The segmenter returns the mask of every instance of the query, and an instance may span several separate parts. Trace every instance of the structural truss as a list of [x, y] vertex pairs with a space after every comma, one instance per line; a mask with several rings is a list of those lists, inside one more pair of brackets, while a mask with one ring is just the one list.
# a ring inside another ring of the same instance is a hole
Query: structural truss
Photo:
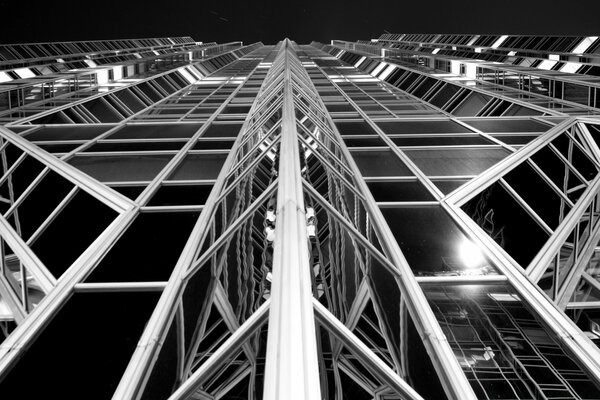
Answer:
[[379, 399], [600, 399], [600, 44], [598, 37], [551, 37], [387, 34], [370, 41], [297, 44], [287, 39], [276, 45], [196, 42], [189, 38], [176, 38], [0, 45], [0, 395], [7, 399]]

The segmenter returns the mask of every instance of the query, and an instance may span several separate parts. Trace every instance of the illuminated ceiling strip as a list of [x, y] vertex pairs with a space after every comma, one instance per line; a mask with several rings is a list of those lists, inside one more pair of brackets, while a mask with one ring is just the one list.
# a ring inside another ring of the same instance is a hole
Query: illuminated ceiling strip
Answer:
[[572, 53], [577, 54], [582, 54], [586, 52], [589, 48], [599, 37], [597, 36], [590, 36], [592, 37], [587, 37], [582, 40], [573, 50]]
[[508, 37], [508, 35], [503, 35], [492, 44], [491, 48], [495, 49], [501, 46]]

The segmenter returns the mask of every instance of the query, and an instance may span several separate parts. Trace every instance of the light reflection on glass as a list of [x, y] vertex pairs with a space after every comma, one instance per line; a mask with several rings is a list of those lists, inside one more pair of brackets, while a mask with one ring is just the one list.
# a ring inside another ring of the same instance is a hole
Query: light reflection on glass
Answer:
[[465, 266], [470, 269], [473, 269], [484, 266], [487, 263], [479, 247], [472, 242], [468, 240], [464, 240], [459, 243], [459, 256]]

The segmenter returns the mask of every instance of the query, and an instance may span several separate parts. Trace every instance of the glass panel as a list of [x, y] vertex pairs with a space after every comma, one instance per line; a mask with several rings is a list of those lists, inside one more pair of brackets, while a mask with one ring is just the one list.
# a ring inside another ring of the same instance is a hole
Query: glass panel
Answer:
[[151, 206], [165, 206], [188, 205], [204, 205], [214, 185], [196, 185], [170, 186], [162, 186], [151, 199], [148, 205]]
[[525, 163], [520, 165], [512, 171], [505, 175], [504, 179], [535, 212], [551, 229], [555, 229], [562, 220], [565, 215], [570, 211], [570, 207], [562, 199], [533, 169], [529, 164]]
[[469, 181], [467, 180], [460, 180], [456, 179], [458, 180], [435, 180], [431, 181], [439, 188], [442, 193], [446, 195], [458, 188], [467, 182]]
[[540, 136], [534, 135], [493, 135], [493, 137], [507, 144], [512, 145], [522, 145], [526, 144]]
[[86, 150], [86, 152], [107, 152], [128, 151], [132, 151], [179, 150], [187, 142], [113, 142], [101, 142], [93, 145]]
[[110, 139], [126, 139], [159, 138], [189, 138], [200, 129], [201, 125], [199, 124], [162, 124], [158, 125], [142, 124], [136, 124], [134, 125], [127, 125], [110, 136]]
[[479, 249], [462, 232], [454, 221], [439, 207], [401, 207], [397, 208], [382, 208], [381, 210], [412, 270], [418, 275], [432, 275], [436, 276], [453, 275], [479, 275], [496, 274], [495, 270], [485, 258]]
[[143, 191], [146, 187], [147, 186], [112, 186], [112, 189], [120, 193], [133, 200], [135, 200]]
[[499, 183], [495, 183], [465, 204], [462, 208], [481, 228], [516, 260], [522, 267], [526, 267], [548, 239], [548, 235]]
[[347, 147], [378, 147], [387, 146], [383, 140], [379, 136], [375, 136], [370, 138], [358, 138], [344, 137], [343, 139]]
[[153, 179], [164, 167], [173, 156], [171, 155], [125, 155], [121, 156], [75, 156], [67, 162], [89, 175], [102, 182], [119, 181], [148, 181]]
[[413, 176], [410, 171], [398, 157], [389, 150], [384, 151], [352, 152], [352, 156], [364, 177], [377, 176]]
[[444, 121], [405, 121], [383, 122], [377, 122], [377, 125], [387, 134], [408, 134], [431, 133], [471, 133], [470, 130], [453, 121], [446, 120]]
[[530, 119], [484, 119], [482, 118], [477, 120], [465, 120], [466, 123], [481, 131], [488, 133], [493, 132], [546, 132], [550, 127], [546, 124]]
[[[0, 391], [9, 397], [26, 399], [47, 398], [65, 398], [65, 387], [74, 393], [85, 393], [85, 399], [104, 400], [111, 397], [127, 366], [145, 326], [158, 300], [160, 293], [147, 292], [145, 293], [75, 293], [44, 330], [0, 383]], [[60, 360], [60, 368], [49, 366], [48, 360]], [[36, 376], [36, 384], [25, 384], [32, 376]]]
[[376, 135], [375, 131], [371, 128], [367, 122], [360, 120], [362, 121], [339, 121], [335, 122], [336, 127], [341, 135]]
[[434, 198], [426, 188], [419, 181], [405, 181], [389, 182], [367, 182], [368, 186], [376, 201], [386, 202], [403, 201], [427, 201], [434, 200]]
[[238, 124], [220, 124], [212, 123], [204, 133], [201, 137], [237, 137], [242, 125]]
[[434, 146], [457, 145], [489, 145], [494, 143], [481, 136], [477, 135], [472, 135], [474, 136], [462, 137], [445, 136], [443, 137], [393, 137], [392, 140], [397, 146]]
[[67, 153], [71, 151], [80, 146], [81, 146], [81, 143], [74, 143], [70, 144], [37, 144], [37, 146], [41, 148], [50, 153], [56, 154], [57, 153]]
[[177, 167], [175, 171], [169, 178], [169, 180], [189, 180], [216, 179], [228, 154], [188, 154], [181, 164]]
[[467, 149], [414, 150], [404, 150], [405, 154], [427, 175], [447, 176], [452, 175], [476, 175], [484, 171], [498, 162], [510, 154], [507, 150], [501, 149], [494, 149], [471, 148]]
[[118, 282], [141, 281], [164, 281], [168, 280], [192, 229], [199, 215], [199, 212], [166, 212], [156, 213], [141, 213], [110, 250], [98, 266], [87, 279], [88, 282]]
[[58, 278], [93, 242], [106, 228], [113, 220], [117, 216], [116, 212], [85, 192], [80, 190], [62, 210], [32, 245], [32, 249], [54, 276]]
[[458, 361], [471, 384], [478, 398], [509, 399], [591, 399], [600, 398], [600, 389], [561, 347], [558, 338], [541, 323], [509, 286], [497, 286], [467, 285], [438, 287], [425, 289], [426, 297], [452, 348]]
[[30, 141], [42, 141], [87, 140], [92, 139], [112, 128], [111, 126], [107, 126], [72, 126], [50, 127], [42, 127], [31, 133], [24, 137]]

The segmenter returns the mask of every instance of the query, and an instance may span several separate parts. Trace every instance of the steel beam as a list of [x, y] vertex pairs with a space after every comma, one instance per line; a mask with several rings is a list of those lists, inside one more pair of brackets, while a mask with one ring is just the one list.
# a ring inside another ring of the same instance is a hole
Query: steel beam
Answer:
[[284, 399], [289, 400], [299, 399], [316, 400], [321, 399], [316, 336], [313, 308], [306, 222], [300, 165], [300, 155], [294, 109], [294, 100], [291, 86], [292, 80], [291, 63], [301, 64], [292, 50], [290, 41], [286, 40], [277, 57], [275, 63], [284, 63], [284, 86], [282, 128], [282, 136], [280, 148], [279, 183], [277, 198], [277, 214], [275, 233], [271, 295], [272, 305], [270, 310], [263, 399], [270, 400]]
[[381, 360], [342, 323], [322, 305], [321, 305], [317, 299], [313, 299], [313, 304], [316, 315], [320, 323], [339, 339], [351, 352], [359, 356], [362, 364], [398, 394], [407, 399], [416, 400], [424, 399]]
[[240, 350], [243, 344], [247, 342], [252, 334], [264, 324], [267, 320], [269, 308], [271, 303], [270, 300], [266, 300], [215, 352], [170, 396], [168, 400], [185, 400], [191, 397], [203, 380], [223, 365]]

